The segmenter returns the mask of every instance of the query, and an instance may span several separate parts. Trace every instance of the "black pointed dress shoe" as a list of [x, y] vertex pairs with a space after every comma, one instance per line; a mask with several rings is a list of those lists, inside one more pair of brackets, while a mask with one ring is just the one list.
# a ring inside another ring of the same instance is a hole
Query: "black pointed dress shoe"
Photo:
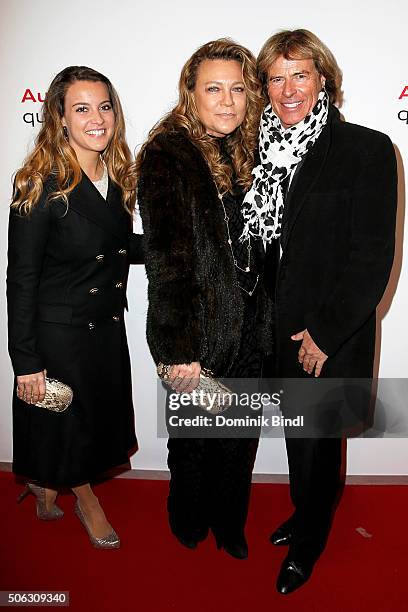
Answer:
[[293, 537], [293, 528], [290, 522], [286, 521], [275, 530], [269, 538], [271, 543], [276, 546], [283, 546], [291, 544]]
[[310, 577], [313, 569], [313, 563], [308, 563], [292, 560], [287, 557], [282, 564], [276, 585], [277, 591], [282, 594], [289, 594], [301, 587]]

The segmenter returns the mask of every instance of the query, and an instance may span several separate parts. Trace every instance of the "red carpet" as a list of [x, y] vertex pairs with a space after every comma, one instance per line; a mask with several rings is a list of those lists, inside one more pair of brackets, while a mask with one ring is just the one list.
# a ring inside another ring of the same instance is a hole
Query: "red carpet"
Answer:
[[[26, 498], [20, 507], [14, 501], [21, 489], [10, 473], [0, 473], [1, 500], [0, 573], [0, 590], [62, 590], [70, 592], [70, 611], [183, 612], [239, 612], [247, 610], [268, 610], [306, 612], [386, 612], [407, 610], [408, 602], [407, 552], [408, 548], [407, 512], [408, 502], [408, 486], [347, 486], [339, 509], [328, 545], [310, 581], [300, 590], [289, 596], [282, 596], [275, 592], [275, 579], [285, 552], [268, 544], [268, 535], [290, 512], [287, 485], [254, 484], [247, 531], [251, 557], [245, 561], [238, 561], [217, 550], [212, 535], [194, 551], [186, 550], [171, 535], [167, 526], [165, 505], [168, 483], [164, 481], [148, 481], [117, 479], [98, 486], [97, 493], [109, 517], [122, 539], [121, 550], [99, 551], [92, 547], [82, 526], [73, 513], [73, 495], [60, 496], [58, 503], [66, 513], [61, 521], [49, 523], [38, 521], [35, 516], [33, 497]], [[373, 537], [362, 536], [356, 528], [362, 528]]]

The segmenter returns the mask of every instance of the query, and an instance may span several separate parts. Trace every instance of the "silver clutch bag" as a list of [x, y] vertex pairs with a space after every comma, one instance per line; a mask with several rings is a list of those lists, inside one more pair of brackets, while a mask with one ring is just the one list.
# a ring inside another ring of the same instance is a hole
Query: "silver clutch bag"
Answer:
[[[190, 393], [180, 392], [180, 394], [190, 397], [192, 404], [202, 409], [211, 414], [220, 414], [229, 408], [233, 402], [232, 391], [225, 385], [215, 378], [212, 372], [208, 369], [202, 368], [200, 374], [200, 378], [198, 386]], [[157, 367], [157, 374], [165, 383], [168, 379], [171, 365], [166, 365], [159, 363]]]
[[73, 392], [70, 386], [59, 381], [59, 380], [45, 377], [46, 387], [46, 391], [44, 399], [35, 405], [55, 412], [64, 412], [70, 405], [73, 398]]

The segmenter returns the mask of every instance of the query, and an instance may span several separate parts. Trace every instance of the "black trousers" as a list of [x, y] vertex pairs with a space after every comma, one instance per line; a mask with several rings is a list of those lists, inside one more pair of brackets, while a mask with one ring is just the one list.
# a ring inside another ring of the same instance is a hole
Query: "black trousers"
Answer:
[[[196, 539], [202, 539], [210, 528], [218, 540], [224, 541], [237, 538], [243, 535], [248, 511], [252, 472], [259, 440], [256, 436], [249, 438], [184, 438], [170, 437], [168, 441], [168, 465], [171, 475], [168, 502], [169, 523], [174, 534]], [[239, 386], [241, 380], [245, 390], [245, 380], [251, 379], [256, 384], [262, 372], [262, 357], [258, 349], [255, 330], [256, 322], [256, 293], [250, 298], [244, 294], [244, 318], [239, 353], [229, 373], [229, 377]]]
[[168, 464], [171, 475], [168, 503], [169, 523], [174, 534], [195, 539], [202, 539], [210, 528], [218, 540], [235, 539], [243, 534], [247, 516], [250, 493], [252, 471], [259, 439], [230, 439], [208, 438], [195, 439], [169, 438], [168, 443]]
[[[285, 429], [285, 438], [288, 461], [291, 499], [295, 510], [290, 520], [295, 535], [289, 551], [298, 559], [316, 560], [323, 550], [329, 533], [337, 501], [342, 485], [342, 460], [343, 438], [336, 429], [333, 437], [321, 437], [313, 427], [307, 430], [307, 437], [300, 437], [301, 432], [294, 437], [294, 430]], [[304, 372], [297, 359], [299, 344], [291, 341], [289, 345], [285, 346], [286, 350], [274, 355], [264, 366], [268, 376], [275, 380], [279, 379], [285, 391], [285, 399], [289, 405], [282, 410], [285, 417], [303, 415], [306, 422], [309, 416], [310, 398], [307, 394], [309, 390], [307, 386], [297, 386], [295, 382], [312, 378]], [[333, 411], [333, 406], [323, 402], [314, 413], [317, 420], [329, 425], [338, 411]], [[333, 433], [328, 426], [329, 434]], [[291, 400], [287, 397], [291, 394]]]
[[336, 502], [341, 486], [342, 438], [300, 438], [286, 437], [286, 446], [289, 466], [290, 488], [290, 494], [295, 510], [291, 520], [294, 531], [294, 540], [291, 551], [296, 558], [317, 558], [323, 550], [330, 528]]

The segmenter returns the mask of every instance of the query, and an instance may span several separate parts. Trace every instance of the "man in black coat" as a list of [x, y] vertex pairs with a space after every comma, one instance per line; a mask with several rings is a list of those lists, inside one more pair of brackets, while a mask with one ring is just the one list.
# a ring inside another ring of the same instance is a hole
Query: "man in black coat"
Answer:
[[[275, 296], [276, 326], [276, 354], [274, 374], [286, 378], [371, 378], [375, 346], [376, 308], [386, 287], [393, 260], [397, 190], [396, 162], [392, 142], [384, 134], [342, 121], [334, 103], [340, 103], [341, 73], [331, 52], [315, 35], [305, 30], [283, 31], [265, 42], [258, 59], [258, 69], [269, 104], [264, 110], [260, 130], [259, 163], [254, 170], [254, 182], [245, 199], [246, 232], [264, 238], [270, 265], [270, 284]], [[341, 436], [327, 437], [306, 434], [303, 438], [286, 436], [291, 496], [295, 513], [271, 535], [271, 542], [276, 545], [289, 544], [289, 552], [278, 575], [277, 590], [286, 595], [299, 587], [309, 578], [315, 562], [324, 548], [340, 484]]]

